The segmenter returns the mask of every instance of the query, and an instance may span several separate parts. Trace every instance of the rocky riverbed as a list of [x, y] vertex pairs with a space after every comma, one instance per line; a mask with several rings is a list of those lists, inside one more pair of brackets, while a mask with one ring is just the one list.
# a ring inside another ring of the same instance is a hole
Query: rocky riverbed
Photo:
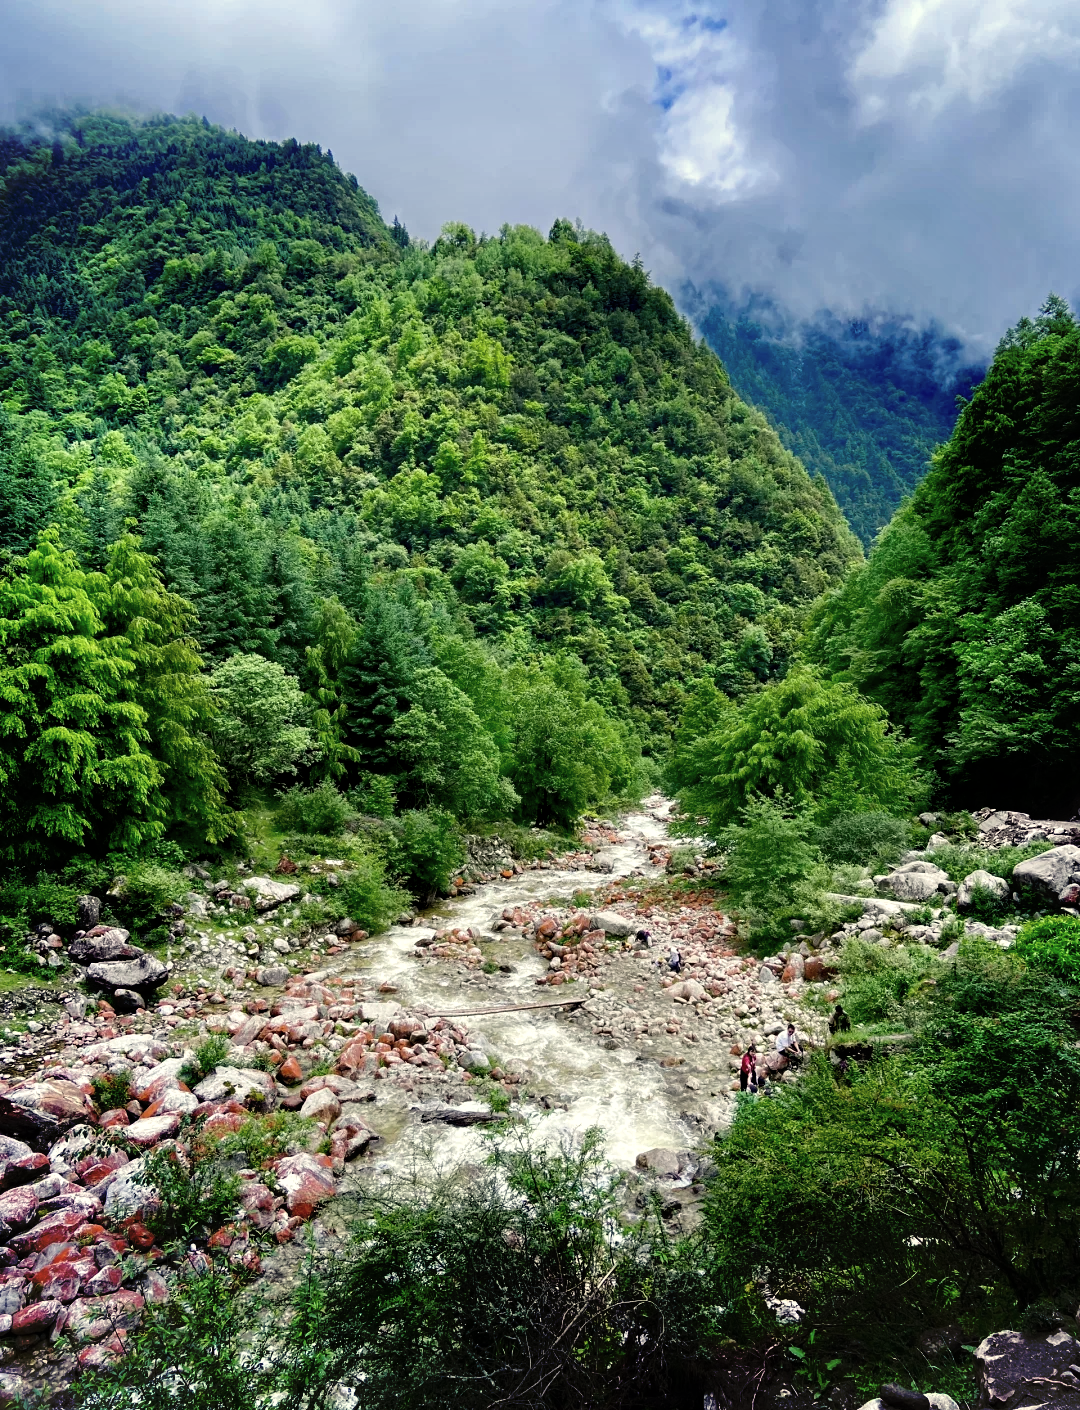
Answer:
[[[733, 926], [708, 894], [666, 884], [668, 802], [656, 796], [614, 827], [594, 826], [584, 851], [529, 865], [485, 857], [454, 889], [458, 894], [370, 939], [346, 921], [325, 935], [299, 936], [291, 909], [302, 887], [253, 877], [257, 914], [234, 916], [219, 881], [207, 876], [188, 909], [189, 930], [161, 960], [169, 981], [155, 1000], [132, 988], [118, 969], [112, 999], [89, 1011], [82, 990], [57, 989], [58, 1008], [41, 1013], [0, 1057], [0, 1350], [8, 1395], [27, 1383], [61, 1386], [84, 1366], [119, 1355], [146, 1302], [168, 1297], [173, 1270], [150, 1230], [156, 1195], [138, 1176], [155, 1149], [185, 1154], [185, 1117], [226, 1134], [285, 1109], [306, 1118], [300, 1135], [259, 1168], [241, 1169], [242, 1213], [211, 1241], [237, 1265], [283, 1289], [299, 1256], [296, 1233], [312, 1220], [317, 1241], [339, 1227], [338, 1197], [368, 1174], [471, 1159], [479, 1126], [521, 1115], [543, 1142], [601, 1127], [611, 1159], [633, 1172], [632, 1184], [660, 1183], [674, 1228], [694, 1222], [705, 1141], [730, 1119], [738, 1086], [736, 1053], [753, 1039], [765, 1050], [782, 1024], [794, 1019], [807, 1042], [822, 1038], [820, 1022], [803, 1008], [807, 977], [790, 965], [783, 975], [737, 954]], [[74, 944], [83, 960], [116, 948], [118, 957], [97, 962], [151, 970], [149, 958], [122, 953], [128, 939], [99, 925]], [[228, 1040], [228, 1057], [197, 1082], [190, 1066], [195, 1050], [214, 1033]], [[127, 1101], [107, 1112], [93, 1099], [104, 1076], [127, 1080]], [[674, 946], [683, 960], [677, 975], [667, 961]], [[775, 1058], [775, 1080], [793, 1080]]]

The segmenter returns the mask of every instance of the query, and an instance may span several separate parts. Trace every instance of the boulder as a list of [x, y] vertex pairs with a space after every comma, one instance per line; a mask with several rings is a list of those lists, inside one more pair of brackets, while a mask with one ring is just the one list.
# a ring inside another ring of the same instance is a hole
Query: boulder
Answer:
[[11, 1234], [27, 1227], [36, 1216], [39, 1202], [37, 1193], [31, 1188], [23, 1187], [11, 1190], [0, 1196], [0, 1240], [6, 1243]]
[[894, 898], [901, 901], [914, 902], [926, 901], [935, 896], [949, 880], [946, 873], [929, 862], [912, 862], [881, 878], [878, 887], [891, 893]]
[[361, 1017], [366, 1024], [375, 1025], [375, 1032], [385, 1032], [390, 1021], [401, 1009], [401, 1004], [390, 1001], [363, 1002], [361, 1009]]
[[602, 930], [607, 934], [618, 937], [624, 937], [630, 934], [638, 928], [637, 922], [610, 911], [603, 911], [591, 916], [588, 923], [588, 928], [594, 930]]
[[119, 988], [113, 991], [112, 1000], [115, 1011], [121, 1013], [134, 1013], [147, 1008], [147, 1002], [143, 995], [134, 990], [126, 988]]
[[222, 1102], [233, 1099], [240, 1101], [246, 1106], [268, 1109], [276, 1105], [276, 1086], [273, 1076], [260, 1070], [244, 1069], [228, 1066], [219, 1066], [214, 1072], [200, 1082], [193, 1090], [201, 1102]]
[[301, 893], [301, 888], [297, 885], [278, 882], [266, 877], [257, 876], [246, 879], [243, 884], [245, 889], [253, 894], [255, 910], [263, 912], [273, 909], [286, 902], [296, 899]]
[[256, 980], [259, 985], [265, 987], [281, 987], [289, 981], [290, 971], [283, 965], [270, 965], [259, 968], [256, 972]]
[[1070, 903], [1061, 899], [1067, 893], [1074, 877], [1080, 879], [1080, 848], [1069, 843], [1052, 849], [1040, 855], [1021, 862], [1013, 870], [1012, 883], [1015, 890], [1032, 898], [1039, 904], [1055, 907]]
[[118, 1171], [109, 1184], [104, 1201], [104, 1209], [107, 1217], [116, 1220], [137, 1216], [143, 1219], [155, 1211], [161, 1203], [160, 1197], [154, 1187], [146, 1181], [146, 1157], [139, 1157]]
[[652, 1148], [637, 1155], [635, 1163], [638, 1169], [645, 1170], [657, 1176], [664, 1176], [675, 1177], [679, 1172], [679, 1161], [677, 1153], [673, 1150], [666, 1148]]
[[177, 1111], [168, 1111], [162, 1114], [143, 1118], [132, 1123], [124, 1129], [124, 1139], [134, 1145], [142, 1149], [147, 1149], [157, 1144], [162, 1140], [175, 1135], [180, 1128], [181, 1114]]
[[131, 945], [129, 932], [121, 928], [107, 928], [99, 926], [73, 941], [68, 950], [69, 958], [74, 962], [83, 965], [137, 957], [142, 951]]
[[336, 1187], [330, 1159], [325, 1156], [317, 1156], [305, 1153], [279, 1158], [274, 1167], [278, 1183], [285, 1192], [286, 1205], [290, 1214], [303, 1219], [310, 1217], [316, 1207], [336, 1194]]
[[94, 1119], [91, 1099], [71, 1082], [59, 1078], [27, 1083], [13, 1089], [5, 1096], [0, 1096], [0, 1131], [26, 1142], [40, 1150], [47, 1150], [71, 1126]]
[[957, 894], [957, 907], [962, 910], [969, 909], [974, 900], [976, 891], [990, 892], [998, 901], [1004, 900], [1009, 895], [1010, 887], [1007, 881], [983, 869], [978, 869], [964, 877]]
[[322, 1088], [306, 1098], [300, 1110], [300, 1117], [310, 1118], [325, 1129], [341, 1115], [341, 1102], [335, 1093], [328, 1088]]
[[[960, 1410], [957, 1402], [944, 1393], [927, 1392], [923, 1398], [928, 1402], [932, 1410]], [[865, 1403], [859, 1410], [899, 1410], [894, 1403], [879, 1397]]]
[[678, 982], [667, 990], [668, 995], [673, 998], [682, 998], [692, 1002], [700, 1001], [709, 997], [706, 990], [697, 980], [689, 979]]
[[1048, 1336], [1025, 1336], [1018, 1331], [1004, 1330], [986, 1337], [975, 1350], [977, 1404], [981, 1407], [1004, 1407], [1011, 1410], [1044, 1404], [1049, 1400], [1056, 1410], [1080, 1410], [1080, 1380], [1072, 1390], [1067, 1383], [1054, 1385], [1052, 1397], [1047, 1394], [1047, 1382], [1058, 1381], [1080, 1357], [1080, 1347], [1074, 1337], [1063, 1330]]
[[158, 987], [167, 977], [168, 971], [165, 964], [146, 952], [141, 952], [135, 958], [90, 964], [86, 973], [87, 982], [92, 986], [114, 991], [122, 989], [140, 992]]
[[84, 931], [91, 930], [99, 924], [101, 910], [101, 899], [92, 895], [81, 895], [77, 899], [76, 929]]

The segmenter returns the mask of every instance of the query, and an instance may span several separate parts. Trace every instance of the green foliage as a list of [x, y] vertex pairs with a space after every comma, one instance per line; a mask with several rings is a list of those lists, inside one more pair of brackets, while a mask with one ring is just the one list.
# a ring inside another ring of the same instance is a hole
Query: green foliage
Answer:
[[238, 784], [266, 783], [286, 774], [296, 774], [297, 766], [310, 760], [315, 754], [314, 736], [306, 723], [309, 707], [296, 678], [288, 675], [281, 665], [253, 653], [234, 655], [213, 670], [209, 681], [216, 709], [211, 732], [219, 756], [226, 762], [231, 778]]
[[851, 863], [870, 867], [871, 871], [893, 864], [911, 844], [911, 826], [903, 820], [883, 812], [841, 813], [817, 833], [816, 841], [827, 861], [834, 863]]
[[348, 800], [329, 781], [324, 780], [312, 789], [304, 789], [295, 785], [283, 794], [277, 812], [277, 821], [280, 827], [311, 834], [334, 835], [341, 833], [355, 814]]
[[123, 1068], [96, 1074], [91, 1080], [93, 1099], [100, 1113], [126, 1107], [133, 1095], [130, 1069]]
[[463, 865], [466, 854], [461, 834], [452, 816], [444, 811], [435, 809], [426, 811], [408, 810], [396, 822], [392, 833], [391, 867], [400, 879], [425, 905], [448, 888], [452, 874]]
[[816, 820], [823, 823], [841, 814], [858, 810], [906, 810], [919, 797], [922, 785], [907, 748], [890, 729], [884, 712], [847, 684], [827, 681], [808, 668], [796, 667], [781, 681], [766, 687], [735, 710], [718, 697], [712, 727], [706, 730], [704, 720], [686, 743], [677, 770], [686, 782], [681, 796], [687, 814], [706, 818], [710, 835], [717, 836], [754, 795], [785, 795], [800, 807], [811, 807]]
[[[347, 915], [372, 934], [385, 930], [402, 911], [409, 908], [411, 898], [408, 894], [388, 882], [385, 863], [373, 856], [362, 855], [350, 861], [350, 869], [333, 895], [330, 909], [337, 918]], [[411, 861], [406, 860], [404, 866], [412, 866]], [[396, 860], [398, 853], [390, 852]], [[425, 865], [421, 859], [419, 866]]]
[[1010, 881], [1014, 867], [1021, 862], [1049, 850], [1053, 844], [1046, 842], [1032, 842], [1019, 847], [1008, 846], [993, 850], [970, 845], [949, 845], [933, 849], [932, 859], [952, 880], [958, 883], [974, 870], [984, 870]]
[[1021, 929], [1016, 940], [1016, 952], [1031, 964], [1050, 973], [1070, 985], [1080, 985], [1080, 920], [1072, 916], [1049, 916], [1027, 922]]
[[221, 1162], [216, 1148], [196, 1135], [183, 1148], [172, 1146], [151, 1150], [139, 1175], [139, 1182], [156, 1191], [161, 1200], [160, 1207], [147, 1217], [148, 1224], [162, 1241], [188, 1242], [195, 1237], [205, 1237], [235, 1217], [239, 1206], [240, 1181], [238, 1176]]
[[110, 906], [120, 914], [127, 925], [134, 933], [142, 935], [161, 924], [163, 914], [171, 904], [179, 902], [191, 888], [191, 883], [182, 873], [169, 869], [150, 860], [130, 865], [114, 888], [115, 896], [110, 896]]
[[809, 644], [812, 655], [887, 709], [894, 723], [905, 729], [954, 800], [980, 805], [991, 793], [997, 806], [1020, 806], [1038, 815], [1068, 817], [1078, 804], [1069, 763], [1080, 715], [1080, 682], [1076, 668], [1078, 639], [1076, 538], [1080, 473], [1071, 449], [1076, 439], [1075, 387], [1080, 386], [1080, 328], [1062, 300], [1051, 297], [1036, 320], [1024, 319], [1002, 340], [988, 374], [963, 410], [949, 442], [936, 456], [926, 478], [877, 543], [870, 558], [821, 609]]
[[844, 943], [841, 955], [844, 1006], [854, 1024], [861, 1026], [879, 1024], [901, 1025], [909, 1020], [912, 1005], [924, 1002], [930, 989], [938, 980], [944, 966], [938, 955], [927, 947], [908, 944], [895, 949], [884, 949], [851, 936]]
[[805, 812], [794, 810], [781, 795], [779, 800], [756, 798], [746, 804], [742, 811], [740, 823], [721, 831], [719, 843], [726, 853], [723, 870], [724, 882], [731, 896], [752, 918], [758, 930], [767, 918], [792, 910], [799, 901], [810, 901], [816, 880], [819, 888], [824, 879], [820, 853], [811, 841], [812, 825]]
[[189, 1058], [181, 1070], [181, 1079], [192, 1087], [210, 1074], [233, 1054], [233, 1046], [224, 1034], [213, 1034], [208, 1037], [195, 1048], [193, 1057]]

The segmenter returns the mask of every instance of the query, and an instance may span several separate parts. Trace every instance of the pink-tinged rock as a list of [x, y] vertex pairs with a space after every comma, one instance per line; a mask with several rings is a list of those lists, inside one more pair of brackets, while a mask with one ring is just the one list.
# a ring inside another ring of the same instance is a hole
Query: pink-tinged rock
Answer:
[[333, 1130], [331, 1153], [347, 1161], [354, 1159], [365, 1151], [371, 1143], [380, 1139], [378, 1135], [361, 1122], [349, 1121], [346, 1125], [338, 1124]]
[[53, 1244], [69, 1241], [76, 1230], [86, 1222], [80, 1211], [65, 1210], [49, 1216], [33, 1228], [22, 1234], [17, 1235], [10, 1240], [10, 1246], [23, 1257], [33, 1252], [41, 1252]]
[[102, 1114], [98, 1123], [103, 1128], [109, 1128], [117, 1126], [127, 1126], [130, 1122], [130, 1115], [124, 1108], [110, 1110]]
[[89, 1188], [96, 1186], [109, 1175], [129, 1164], [129, 1157], [123, 1152], [117, 1151], [100, 1158], [93, 1158], [80, 1162], [76, 1168], [82, 1177], [84, 1184]]
[[154, 1305], [160, 1305], [169, 1301], [171, 1294], [169, 1286], [163, 1275], [156, 1270], [151, 1269], [144, 1276], [142, 1282], [146, 1303]]
[[47, 1155], [35, 1152], [23, 1157], [8, 1160], [0, 1164], [0, 1192], [7, 1191], [27, 1184], [39, 1179], [48, 1173], [50, 1168], [50, 1161]]
[[232, 1036], [233, 1045], [239, 1048], [245, 1047], [257, 1039], [268, 1022], [268, 1014], [254, 1014], [244, 1020]]
[[175, 1135], [179, 1129], [181, 1121], [180, 1112], [168, 1112], [158, 1116], [138, 1120], [129, 1125], [125, 1131], [125, 1139], [140, 1148], [144, 1149], [154, 1146], [162, 1140]]
[[89, 1096], [73, 1083], [58, 1079], [21, 1084], [0, 1097], [0, 1128], [36, 1146], [52, 1145], [70, 1126], [93, 1119], [93, 1108]]
[[120, 1331], [112, 1334], [105, 1340], [97, 1344], [84, 1347], [78, 1354], [78, 1362], [82, 1369], [100, 1369], [113, 1364], [126, 1354], [126, 1332]]
[[84, 1297], [73, 1302], [68, 1310], [65, 1329], [80, 1341], [100, 1341], [112, 1333], [132, 1330], [140, 1324], [145, 1301], [142, 1295], [128, 1290], [120, 1290], [107, 1296], [90, 1298]]
[[117, 1263], [98, 1269], [83, 1285], [83, 1293], [89, 1297], [100, 1297], [116, 1292], [122, 1287], [122, 1267]]
[[62, 1310], [62, 1305], [59, 1301], [49, 1300], [29, 1304], [12, 1317], [12, 1335], [44, 1335], [51, 1331]]
[[71, 1262], [57, 1262], [49, 1265], [33, 1275], [31, 1283], [42, 1300], [69, 1303], [79, 1295], [81, 1281], [77, 1270]]
[[14, 1231], [21, 1230], [31, 1223], [36, 1215], [39, 1201], [37, 1193], [31, 1188], [21, 1187], [0, 1194], [0, 1239], [6, 1241]]
[[303, 1103], [300, 1112], [302, 1118], [313, 1120], [325, 1129], [341, 1115], [341, 1104], [335, 1093], [328, 1088], [324, 1088], [311, 1094]]
[[319, 1204], [333, 1197], [337, 1193], [330, 1157], [301, 1153], [279, 1159], [274, 1166], [280, 1186], [285, 1191], [286, 1205], [290, 1214], [303, 1219], [309, 1218]]
[[240, 1191], [240, 1202], [251, 1224], [259, 1230], [267, 1230], [273, 1222], [275, 1211], [273, 1194], [268, 1187], [260, 1182], [252, 1180], [243, 1182]]

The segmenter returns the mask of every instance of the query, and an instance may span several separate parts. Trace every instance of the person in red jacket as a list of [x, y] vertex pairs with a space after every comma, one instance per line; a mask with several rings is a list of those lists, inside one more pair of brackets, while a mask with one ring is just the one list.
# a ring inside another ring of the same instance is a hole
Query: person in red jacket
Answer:
[[756, 1046], [752, 1042], [742, 1058], [740, 1069], [740, 1090], [745, 1093], [749, 1088], [752, 1092], [756, 1092], [757, 1088], [756, 1059]]

